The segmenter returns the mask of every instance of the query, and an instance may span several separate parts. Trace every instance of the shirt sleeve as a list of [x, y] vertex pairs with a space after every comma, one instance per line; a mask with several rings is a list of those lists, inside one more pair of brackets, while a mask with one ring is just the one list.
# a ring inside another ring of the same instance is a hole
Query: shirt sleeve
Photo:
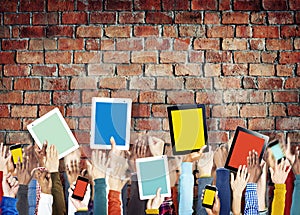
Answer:
[[202, 192], [207, 184], [211, 184], [213, 180], [213, 178], [211, 177], [203, 177], [198, 179], [198, 194], [197, 211], [197, 215], [205, 215], [207, 214], [206, 209], [202, 206], [202, 202], [201, 195], [202, 197]]
[[2, 215], [18, 215], [18, 212], [16, 206], [17, 199], [15, 198], [7, 197], [3, 196], [1, 206], [2, 211]]
[[244, 215], [254, 215], [259, 214], [258, 200], [257, 191], [257, 184], [255, 183], [248, 183], [246, 187], [245, 200], [245, 206]]
[[294, 186], [292, 202], [291, 211], [291, 215], [295, 215], [299, 214], [300, 208], [299, 200], [300, 198], [300, 174], [299, 174], [295, 176]]
[[225, 215], [229, 215], [231, 210], [231, 194], [230, 181], [229, 183], [230, 177], [230, 173], [228, 169], [222, 168], [218, 168], [216, 171], [216, 186], [218, 189], [218, 197], [219, 195], [221, 205], [220, 210], [220, 214]]
[[17, 194], [17, 200], [18, 198], [17, 204], [17, 208], [19, 212], [19, 215], [28, 215], [29, 213], [28, 196], [28, 185], [22, 185], [24, 184], [20, 185], [19, 184], [19, 188]]
[[285, 203], [286, 185], [284, 184], [275, 184], [274, 196], [272, 204], [272, 215], [283, 215], [284, 213]]
[[138, 214], [141, 215], [145, 214], [147, 200], [140, 200], [138, 185], [137, 176], [136, 174], [135, 174], [131, 176], [130, 196], [130, 199], [128, 205], [128, 215], [134, 215]]
[[193, 211], [193, 191], [194, 181], [194, 177], [192, 173], [192, 163], [190, 162], [184, 162], [181, 164], [181, 168], [182, 172], [180, 176], [179, 185], [179, 215], [192, 215]]
[[60, 215], [65, 215], [66, 213], [66, 207], [64, 193], [62, 184], [60, 178], [59, 172], [53, 172], [55, 173], [51, 173], [52, 187], [51, 191], [53, 196], [53, 202], [52, 206], [53, 214]]
[[53, 200], [53, 196], [50, 194], [41, 193], [40, 195], [40, 199], [38, 207], [38, 214], [48, 215], [52, 215], [52, 208]]
[[121, 205], [120, 196], [120, 192], [113, 190], [109, 190], [108, 201], [108, 214], [111, 215], [120, 215], [121, 213]]
[[106, 183], [105, 178], [94, 179], [95, 184], [94, 186], [95, 190], [94, 197], [94, 212], [96, 212], [102, 215], [106, 215], [107, 213], [107, 200]]

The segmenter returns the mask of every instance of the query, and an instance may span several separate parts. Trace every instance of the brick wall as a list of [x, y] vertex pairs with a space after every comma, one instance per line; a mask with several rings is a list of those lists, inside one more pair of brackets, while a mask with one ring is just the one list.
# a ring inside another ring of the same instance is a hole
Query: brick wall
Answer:
[[168, 125], [166, 107], [171, 104], [192, 103], [204, 103], [207, 108], [209, 135], [209, 143], [227, 143], [237, 125], [260, 131], [271, 136], [285, 137], [290, 136], [293, 142], [299, 142], [300, 137], [299, 102], [300, 72], [300, 0], [294, 0], [106, 0], [100, 1], [90, 0], [4, 0], [0, 4], [0, 79], [0, 141], [10, 143], [31, 141], [26, 125], [58, 105], [81, 144], [89, 144], [90, 112], [91, 97], [96, 96], [121, 97], [129, 97], [133, 99], [133, 112], [132, 129], [134, 133], [146, 130], [169, 141]]

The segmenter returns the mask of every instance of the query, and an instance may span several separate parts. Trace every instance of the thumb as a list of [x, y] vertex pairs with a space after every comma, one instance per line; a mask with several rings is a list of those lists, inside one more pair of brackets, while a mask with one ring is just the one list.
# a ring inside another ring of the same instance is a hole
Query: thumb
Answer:
[[231, 178], [230, 176], [231, 183], [230, 181], [231, 185], [232, 185], [234, 181], [234, 175], [235, 174], [231, 173]]
[[270, 167], [269, 168], [271, 175], [272, 180], [274, 175], [274, 170]]
[[113, 136], [111, 136], [110, 141], [112, 148], [113, 150], [115, 148], [116, 144], [115, 140]]
[[160, 197], [161, 188], [160, 187], [157, 189], [156, 196], [156, 197]]

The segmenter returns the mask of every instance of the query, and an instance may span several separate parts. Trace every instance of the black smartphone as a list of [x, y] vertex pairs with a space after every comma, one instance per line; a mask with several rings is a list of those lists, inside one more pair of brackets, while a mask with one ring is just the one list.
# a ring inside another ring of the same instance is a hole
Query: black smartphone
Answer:
[[13, 163], [16, 164], [17, 164], [20, 159], [21, 164], [23, 161], [22, 145], [20, 144], [17, 145], [14, 145], [10, 146], [10, 150], [12, 155]]
[[280, 141], [276, 139], [272, 141], [268, 144], [268, 148], [270, 148], [273, 155], [276, 161], [280, 162], [282, 158], [285, 158], [285, 154], [284, 150], [282, 146], [279, 142]]
[[202, 206], [208, 208], [212, 209], [214, 204], [215, 199], [215, 195], [217, 191], [217, 188], [214, 186], [210, 185], [206, 185], [204, 191], [202, 202]]
[[74, 190], [72, 196], [72, 198], [77, 199], [81, 201], [84, 199], [84, 196], [86, 192], [89, 181], [87, 178], [80, 176], [78, 176], [76, 182]]

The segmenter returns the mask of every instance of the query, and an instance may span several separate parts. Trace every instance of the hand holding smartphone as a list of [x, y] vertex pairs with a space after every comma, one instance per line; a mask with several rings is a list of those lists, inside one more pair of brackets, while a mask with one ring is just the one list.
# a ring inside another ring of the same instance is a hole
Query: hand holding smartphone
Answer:
[[78, 176], [76, 182], [74, 190], [72, 196], [72, 198], [77, 199], [81, 201], [83, 200], [86, 192], [89, 181], [87, 178], [80, 176]]
[[282, 158], [285, 158], [285, 152], [282, 146], [279, 142], [279, 140], [275, 140], [273, 141], [268, 144], [268, 148], [270, 148], [273, 155], [275, 159], [275, 160], [280, 162]]
[[214, 186], [210, 185], [206, 185], [204, 190], [202, 202], [202, 206], [206, 208], [212, 209], [215, 201], [215, 195], [217, 191], [217, 188]]
[[20, 144], [16, 145], [14, 145], [10, 146], [10, 150], [12, 155], [14, 165], [15, 164], [17, 164], [20, 160], [21, 164], [23, 162], [23, 158], [22, 145]]

